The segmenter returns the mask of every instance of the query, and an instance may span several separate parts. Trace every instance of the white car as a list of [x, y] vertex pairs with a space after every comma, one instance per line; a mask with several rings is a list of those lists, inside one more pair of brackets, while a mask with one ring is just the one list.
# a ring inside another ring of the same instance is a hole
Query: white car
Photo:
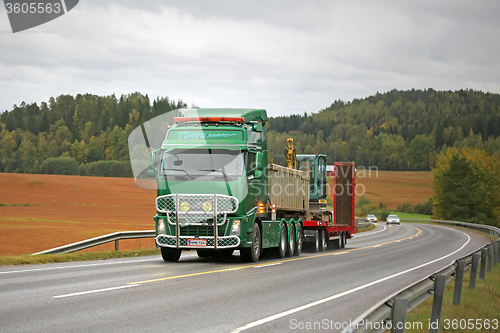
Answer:
[[366, 216], [366, 222], [369, 223], [376, 223], [377, 221], [377, 217], [375, 215], [371, 214], [370, 214]]
[[400, 225], [400, 218], [396, 215], [389, 215], [386, 219], [387, 225], [392, 224], [396, 224]]

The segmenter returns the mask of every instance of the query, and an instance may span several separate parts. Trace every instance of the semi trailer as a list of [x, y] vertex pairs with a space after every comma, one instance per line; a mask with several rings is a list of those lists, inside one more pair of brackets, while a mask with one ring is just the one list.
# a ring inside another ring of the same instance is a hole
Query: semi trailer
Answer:
[[334, 211], [326, 211], [326, 155], [308, 156], [308, 163], [302, 164], [298, 155], [298, 169], [268, 163], [266, 132], [267, 112], [262, 109], [180, 109], [172, 125], [168, 127], [161, 148], [150, 153], [148, 175], [155, 178], [157, 183], [156, 214], [154, 218], [156, 229], [156, 242], [165, 261], [178, 261], [183, 250], [196, 250], [200, 257], [219, 256], [231, 256], [234, 250], [239, 250], [242, 261], [255, 262], [263, 252], [273, 252], [280, 257], [301, 255], [305, 241], [319, 244], [312, 249], [322, 251], [330, 244], [334, 247], [343, 247], [356, 231], [354, 224], [354, 163], [340, 164], [335, 179], [336, 187], [351, 187], [340, 193], [334, 193]]

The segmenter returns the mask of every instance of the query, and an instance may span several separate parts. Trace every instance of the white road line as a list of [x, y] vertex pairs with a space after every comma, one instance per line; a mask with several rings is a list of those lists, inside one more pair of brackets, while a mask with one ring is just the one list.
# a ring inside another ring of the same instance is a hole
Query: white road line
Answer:
[[277, 262], [279, 263], [274, 263], [270, 264], [257, 266], [251, 268], [259, 268], [273, 266], [282, 264], [282, 262]]
[[[386, 277], [361, 286], [357, 287], [335, 295], [310, 303], [269, 317], [250, 323], [235, 330], [231, 333], [237, 333], [269, 322], [315, 306], [344, 296], [355, 292], [361, 290], [365, 289], [374, 285], [388, 280], [393, 278], [424, 267], [451, 256], [463, 249], [470, 241], [470, 236], [464, 233], [467, 237], [467, 240], [460, 248], [453, 252], [449, 254], [429, 262], [395, 274]], [[361, 316], [356, 319], [364, 318]]]
[[39, 271], [52, 270], [72, 268], [89, 267], [100, 266], [120, 264], [137, 263], [139, 262], [158, 261], [162, 259], [156, 258], [154, 259], [133, 260], [127, 261], [112, 262], [108, 262], [93, 264], [72, 265], [68, 266], [50, 267], [32, 269], [20, 270], [10, 271], [6, 271], [0, 272], [0, 274], [22, 273]]
[[132, 285], [129, 285], [116, 287], [108, 288], [101, 289], [75, 293], [67, 294], [63, 295], [53, 296], [53, 298], [61, 298], [77, 296], [88, 294], [103, 292], [116, 290], [134, 287], [140, 286], [140, 284], [136, 284]]
[[359, 237], [370, 236], [377, 233], [382, 232], [386, 230], [386, 226], [383, 226], [382, 224], [383, 229], [378, 231], [367, 233], [362, 234], [364, 235], [358, 235], [356, 234], [353, 239], [355, 240], [356, 239]]

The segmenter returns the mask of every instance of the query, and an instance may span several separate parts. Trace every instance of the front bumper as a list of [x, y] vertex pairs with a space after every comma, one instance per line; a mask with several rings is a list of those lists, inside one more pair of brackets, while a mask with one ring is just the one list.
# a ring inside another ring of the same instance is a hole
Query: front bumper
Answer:
[[[235, 248], [240, 245], [240, 238], [234, 235], [230, 236], [221, 236], [217, 237], [217, 247], [215, 247], [215, 237], [203, 236], [198, 237], [188, 236], [179, 236], [179, 245], [177, 248], [177, 237], [161, 234], [156, 237], [156, 242], [158, 246], [163, 247], [175, 248], [188, 249], [216, 249], [214, 248], [222, 249]], [[206, 246], [190, 245], [188, 243], [189, 240], [195, 240], [206, 240]]]

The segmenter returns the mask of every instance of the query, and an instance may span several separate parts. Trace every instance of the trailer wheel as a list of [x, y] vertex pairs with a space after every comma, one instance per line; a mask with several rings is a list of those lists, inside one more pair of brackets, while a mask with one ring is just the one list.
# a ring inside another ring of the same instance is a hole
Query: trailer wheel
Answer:
[[312, 249], [314, 253], [316, 253], [320, 251], [320, 232], [321, 231], [317, 230], [315, 232], [315, 237], [313, 247]]
[[346, 240], [345, 233], [342, 232], [340, 236], [340, 248], [345, 248], [345, 242]]
[[320, 233], [319, 246], [319, 250], [322, 252], [327, 250], [327, 243], [326, 234], [324, 230], [321, 230]]
[[248, 262], [257, 262], [259, 258], [260, 254], [261, 243], [261, 238], [259, 225], [255, 222], [254, 225], [252, 232], [252, 243], [250, 248], [244, 248], [240, 250], [240, 254], [241, 256], [243, 261]]
[[181, 249], [171, 248], [161, 247], [161, 254], [164, 261], [175, 262], [177, 262], [179, 259], [181, 255], [182, 250]]
[[[340, 239], [333, 239], [335, 240], [330, 240], [329, 243], [331, 248], [335, 249], [339, 249], [340, 247]], [[339, 236], [340, 238], [340, 235]]]
[[298, 227], [297, 234], [297, 238], [295, 243], [294, 256], [298, 256], [301, 254], [303, 247], [303, 237], [304, 239], [303, 233], [303, 229], [301, 224], [299, 224]]
[[281, 226], [280, 237], [280, 242], [278, 248], [278, 254], [280, 258], [284, 258], [286, 254], [287, 250], [287, 237], [286, 224], [282, 224]]
[[295, 247], [295, 229], [293, 223], [292, 225], [291, 223], [289, 232], [288, 245], [287, 252], [286, 256], [289, 257], [293, 256], [294, 251]]

